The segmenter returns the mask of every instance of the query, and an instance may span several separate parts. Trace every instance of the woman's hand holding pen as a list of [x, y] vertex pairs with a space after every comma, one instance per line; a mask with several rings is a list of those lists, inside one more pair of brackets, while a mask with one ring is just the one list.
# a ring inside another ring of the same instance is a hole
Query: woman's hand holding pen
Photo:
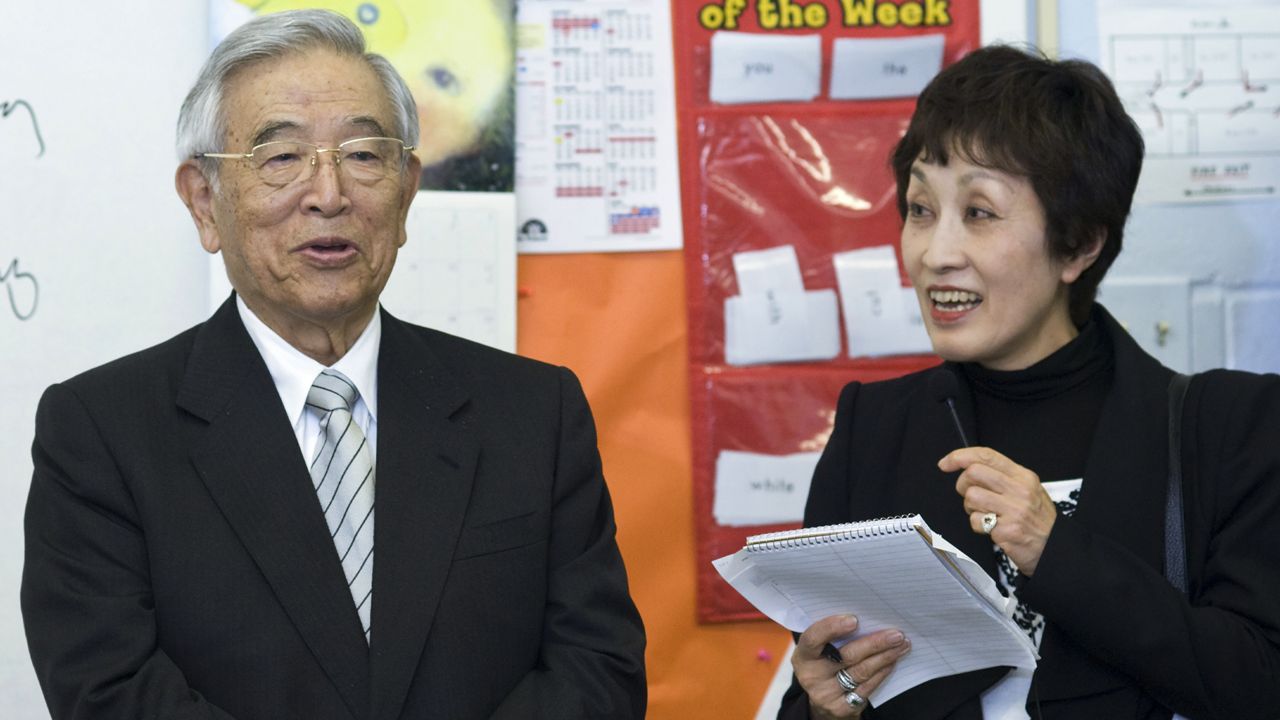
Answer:
[[[811, 717], [817, 720], [860, 717], [866, 706], [865, 699], [883, 682], [898, 661], [910, 648], [910, 642], [900, 631], [887, 629], [856, 638], [837, 650], [830, 643], [853, 633], [857, 627], [857, 619], [850, 615], [835, 615], [815, 622], [799, 636], [792, 658], [793, 670], [798, 681], [808, 695]], [[855, 688], [849, 691], [837, 676], [842, 671]]]
[[945, 472], [960, 472], [955, 489], [964, 499], [964, 507], [974, 531], [990, 535], [992, 539], [1016, 565], [1023, 575], [1033, 576], [1057, 515], [1057, 509], [1035, 473], [1019, 465], [997, 451], [984, 447], [968, 447], [953, 451], [939, 461], [938, 467]]

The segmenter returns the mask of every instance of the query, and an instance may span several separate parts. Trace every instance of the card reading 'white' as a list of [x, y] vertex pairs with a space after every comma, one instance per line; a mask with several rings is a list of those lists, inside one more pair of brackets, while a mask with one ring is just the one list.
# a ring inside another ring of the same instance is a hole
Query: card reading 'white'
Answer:
[[809, 452], [784, 455], [772, 455], [723, 449], [717, 456], [713, 516], [720, 526], [742, 526], [797, 522], [801, 522], [812, 476], [821, 452]]

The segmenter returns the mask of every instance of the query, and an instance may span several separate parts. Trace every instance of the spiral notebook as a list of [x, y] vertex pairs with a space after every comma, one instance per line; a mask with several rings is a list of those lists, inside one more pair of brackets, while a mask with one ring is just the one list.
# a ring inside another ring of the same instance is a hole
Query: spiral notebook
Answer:
[[1011, 618], [1013, 603], [1002, 595], [995, 583], [973, 560], [930, 530], [920, 514], [751, 536], [740, 551], [712, 562], [722, 577], [767, 617], [793, 631], [801, 632], [814, 622], [830, 615], [850, 613], [860, 618], [856, 634], [835, 643], [838, 647], [858, 636], [886, 628], [899, 628], [911, 640], [912, 648], [869, 699], [880, 704], [911, 688], [934, 678], [995, 666], [1035, 668], [1038, 653], [1028, 637]]

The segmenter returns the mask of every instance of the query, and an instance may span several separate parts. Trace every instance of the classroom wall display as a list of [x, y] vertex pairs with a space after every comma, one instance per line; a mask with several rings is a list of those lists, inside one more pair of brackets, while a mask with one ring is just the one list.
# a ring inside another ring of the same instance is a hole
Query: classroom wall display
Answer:
[[698, 615], [703, 622], [760, 617], [712, 568], [710, 560], [737, 551], [747, 535], [798, 526], [813, 467], [830, 433], [839, 389], [850, 380], [871, 381], [893, 377], [934, 364], [913, 292], [907, 286], [896, 248], [900, 225], [888, 155], [906, 128], [917, 94], [938, 70], [979, 45], [978, 0], [675, 0], [673, 5], [688, 307], [694, 509], [697, 535]]

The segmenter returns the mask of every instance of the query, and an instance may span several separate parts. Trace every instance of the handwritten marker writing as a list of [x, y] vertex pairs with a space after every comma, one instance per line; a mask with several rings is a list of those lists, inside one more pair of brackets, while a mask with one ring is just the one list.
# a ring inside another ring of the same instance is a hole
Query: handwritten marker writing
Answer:
[[38, 151], [36, 157], [40, 157], [44, 155], [45, 149], [45, 144], [33, 109], [25, 100], [19, 99], [9, 101], [0, 101], [0, 119], [8, 118], [12, 114], [20, 108], [25, 109], [26, 113], [30, 119], [32, 127], [38, 146]]
[[16, 257], [10, 263], [7, 268], [0, 272], [0, 282], [5, 288], [11, 310], [18, 319], [24, 321], [30, 319], [37, 309], [39, 296], [39, 283], [32, 274], [19, 270], [19, 261]]

